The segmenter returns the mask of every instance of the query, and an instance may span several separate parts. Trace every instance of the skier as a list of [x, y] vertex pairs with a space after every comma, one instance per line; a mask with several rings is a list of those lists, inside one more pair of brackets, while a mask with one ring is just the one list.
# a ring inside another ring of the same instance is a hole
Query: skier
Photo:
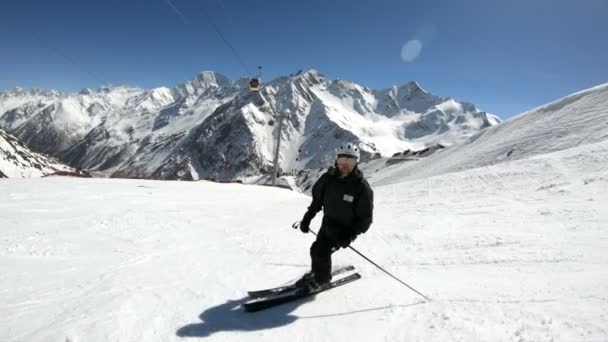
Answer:
[[322, 224], [315, 241], [310, 248], [311, 264], [311, 271], [304, 275], [296, 284], [312, 290], [327, 285], [331, 280], [331, 254], [341, 247], [346, 248], [355, 240], [358, 235], [366, 232], [372, 223], [373, 211], [373, 191], [361, 172], [357, 167], [360, 156], [359, 148], [354, 143], [344, 143], [337, 149], [335, 164], [317, 180], [312, 189], [312, 202], [300, 223], [299, 228], [304, 233], [308, 233], [311, 221], [318, 212], [323, 209], [323, 217]]

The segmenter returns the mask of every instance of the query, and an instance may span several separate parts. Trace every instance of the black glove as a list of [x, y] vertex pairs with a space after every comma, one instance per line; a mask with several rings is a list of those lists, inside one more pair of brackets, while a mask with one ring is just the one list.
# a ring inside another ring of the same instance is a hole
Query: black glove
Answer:
[[347, 248], [356, 238], [357, 236], [358, 235], [349, 231], [343, 230], [342, 231], [338, 231], [338, 233], [336, 237], [335, 238], [335, 245], [342, 248]]
[[312, 218], [315, 216], [312, 213], [307, 211], [304, 216], [300, 223], [300, 227], [299, 225], [300, 230], [304, 233], [308, 233], [310, 230], [310, 226], [309, 228]]
[[337, 245], [342, 248], [346, 248], [356, 239], [356, 235], [350, 235], [350, 234], [342, 237], [337, 240]]

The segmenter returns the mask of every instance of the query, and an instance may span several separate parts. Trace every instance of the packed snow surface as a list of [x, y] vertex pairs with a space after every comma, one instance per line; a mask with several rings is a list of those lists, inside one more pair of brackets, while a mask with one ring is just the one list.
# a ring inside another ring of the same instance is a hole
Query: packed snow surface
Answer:
[[[334, 267], [354, 263], [363, 279], [302, 301], [251, 314], [240, 310], [246, 291], [282, 284], [303, 274], [308, 268], [308, 248], [313, 238], [289, 227], [302, 216], [310, 198], [287, 190], [248, 185], [193, 182], [60, 178], [0, 180], [0, 266], [3, 270], [0, 276], [0, 341], [176, 341], [188, 337], [207, 337], [211, 341], [358, 341], [514, 341], [600, 341], [608, 339], [608, 210], [608, 141], [519, 160], [440, 176], [375, 187], [375, 220], [369, 231], [352, 245], [433, 300], [428, 303], [347, 249], [334, 253]], [[318, 216], [311, 226], [318, 227]]]

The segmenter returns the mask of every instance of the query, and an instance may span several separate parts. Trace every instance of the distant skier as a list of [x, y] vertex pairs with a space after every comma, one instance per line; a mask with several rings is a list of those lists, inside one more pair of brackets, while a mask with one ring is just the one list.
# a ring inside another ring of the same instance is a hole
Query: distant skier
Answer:
[[312, 202], [300, 223], [299, 227], [302, 232], [308, 233], [311, 221], [322, 208], [324, 214], [321, 227], [315, 241], [310, 248], [311, 264], [311, 271], [304, 275], [296, 284], [312, 289], [324, 286], [331, 280], [331, 254], [340, 248], [347, 248], [359, 234], [365, 233], [371, 225], [373, 216], [373, 191], [361, 172], [357, 167], [360, 156], [359, 148], [355, 144], [345, 143], [338, 148], [336, 154], [335, 167], [332, 167], [317, 180], [312, 189]]

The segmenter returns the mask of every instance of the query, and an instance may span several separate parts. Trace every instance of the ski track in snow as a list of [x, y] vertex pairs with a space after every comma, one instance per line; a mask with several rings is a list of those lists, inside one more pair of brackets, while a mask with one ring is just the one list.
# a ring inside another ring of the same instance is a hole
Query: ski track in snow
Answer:
[[[179, 341], [190, 336], [215, 341], [272, 340], [281, 341], [379, 341], [603, 341], [608, 339], [608, 211], [608, 140], [562, 151], [439, 176], [375, 186], [376, 209], [373, 227], [352, 245], [434, 300], [428, 303], [351, 252], [343, 250], [334, 255], [334, 267], [354, 263], [364, 279], [310, 298], [251, 315], [239, 309], [246, 291], [282, 284], [303, 274], [308, 268], [308, 249], [313, 237], [291, 229], [290, 224], [301, 217], [310, 201], [305, 195], [280, 189], [234, 184], [62, 178], [0, 180], [0, 290], [0, 341]], [[320, 225], [320, 214], [310, 226]]]

